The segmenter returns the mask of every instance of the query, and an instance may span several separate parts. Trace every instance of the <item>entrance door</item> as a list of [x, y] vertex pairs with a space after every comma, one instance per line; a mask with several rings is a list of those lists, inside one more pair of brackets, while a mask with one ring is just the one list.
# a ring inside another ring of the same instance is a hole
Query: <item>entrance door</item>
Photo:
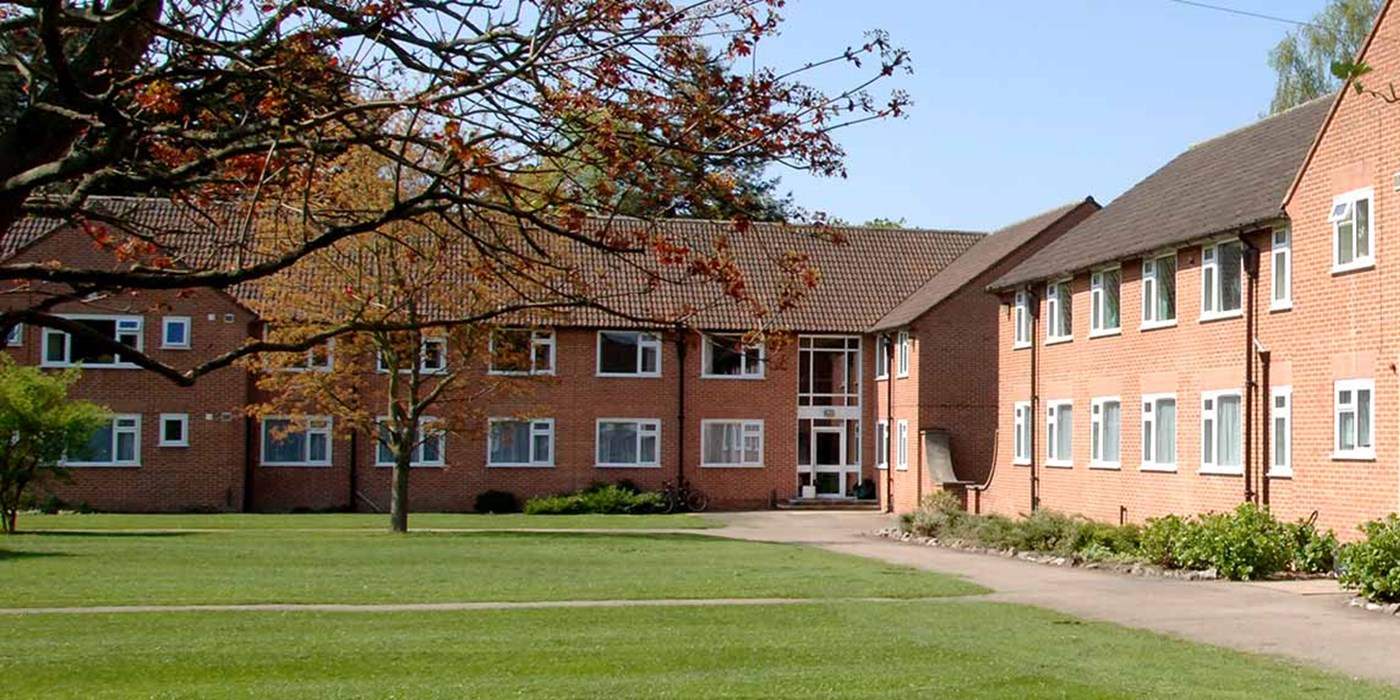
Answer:
[[845, 467], [846, 443], [846, 430], [840, 427], [815, 426], [812, 431], [813, 478], [818, 497], [831, 498], [842, 498], [847, 492]]

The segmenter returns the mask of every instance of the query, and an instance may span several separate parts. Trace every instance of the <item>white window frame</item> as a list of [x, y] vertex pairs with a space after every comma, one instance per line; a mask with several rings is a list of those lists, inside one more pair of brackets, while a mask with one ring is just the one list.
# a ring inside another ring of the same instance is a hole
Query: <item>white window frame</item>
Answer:
[[[307, 437], [304, 447], [303, 461], [268, 461], [265, 456], [268, 437], [268, 425], [270, 421], [279, 420], [296, 421], [297, 417], [289, 415], [267, 415], [260, 422], [259, 439], [259, 458], [261, 466], [274, 467], [330, 467], [333, 462], [334, 439], [333, 428], [334, 420], [332, 416], [318, 415], [309, 415], [304, 417], [306, 424], [302, 431]], [[326, 442], [326, 451], [325, 458], [320, 460], [309, 460], [310, 438], [311, 434], [324, 435]]]
[[[490, 336], [489, 349], [488, 374], [502, 376], [531, 376], [552, 375], [556, 374], [557, 348], [554, 330], [536, 330], [520, 328], [494, 329]], [[531, 333], [529, 350], [530, 362], [530, 370], [506, 370], [496, 369], [494, 365], [496, 340], [497, 334], [502, 332]], [[547, 348], [548, 367], [542, 368], [536, 364], [537, 350], [542, 347]]]
[[1031, 430], [1033, 423], [1031, 412], [1031, 404], [1027, 402], [1013, 402], [1013, 465], [1030, 465], [1032, 461], [1031, 448]]
[[[1089, 337], [1093, 338], [1117, 335], [1121, 333], [1122, 321], [1122, 275], [1121, 266], [1111, 266], [1094, 271], [1091, 275], [1091, 289], [1090, 332]], [[1118, 326], [1106, 326], [1106, 310], [1107, 296], [1104, 292], [1104, 276], [1110, 273], [1117, 273], [1118, 281]]]
[[910, 359], [912, 344], [912, 339], [909, 330], [900, 330], [897, 336], [896, 355], [896, 362], [897, 378], [908, 378], [910, 373]]
[[[437, 375], [447, 373], [449, 364], [447, 355], [448, 347], [446, 337], [424, 337], [420, 340], [418, 352], [418, 374], [423, 375]], [[428, 354], [425, 349], [430, 345], [439, 345], [438, 356], [441, 360], [441, 365], [436, 367], [426, 365]], [[376, 360], [376, 372], [381, 373], [388, 373], [388, 369], [383, 352], [375, 354]], [[412, 373], [412, 369], [400, 369], [400, 374]], [[308, 363], [312, 358], [308, 354]]]
[[[557, 445], [555, 419], [551, 418], [534, 418], [492, 417], [488, 419], [488, 426], [485, 443], [485, 463], [488, 468], [551, 468], [556, 466]], [[492, 429], [496, 423], [529, 423], [529, 460], [525, 462], [502, 462], [492, 461]], [[542, 435], [548, 438], [549, 454], [547, 459], [540, 459], [535, 448], [535, 439]]]
[[[189, 350], [192, 346], [192, 318], [187, 316], [166, 316], [162, 318], [161, 333], [161, 349]], [[177, 325], [184, 325], [184, 343], [169, 343], [169, 328]]]
[[[704, 338], [702, 354], [702, 370], [701, 377], [707, 379], [760, 380], [765, 379], [766, 367], [766, 345], [762, 343], [752, 346], [746, 346], [745, 350], [757, 348], [758, 356], [755, 367], [749, 367], [749, 358], [746, 351], [741, 357], [741, 370], [739, 374], [719, 374], [710, 372], [714, 349], [717, 339], [732, 339], [737, 342], [741, 340], [742, 336], [734, 334], [706, 334]], [[750, 369], [757, 370], [751, 373]]]
[[[1243, 451], [1244, 447], [1243, 428], [1246, 417], [1244, 407], [1243, 392], [1239, 389], [1232, 389], [1201, 391], [1201, 455], [1199, 473], [1203, 474], [1232, 476], [1243, 475], [1244, 471]], [[1240, 465], [1231, 466], [1219, 464], [1222, 440], [1219, 417], [1220, 399], [1230, 397], [1238, 399], [1240, 415], [1238, 442], [1235, 449], [1240, 456]], [[1204, 437], [1207, 424], [1211, 425], [1211, 440], [1209, 444]]]
[[[765, 429], [763, 420], [743, 419], [706, 419], [701, 421], [701, 468], [760, 468], [764, 467], [765, 445]], [[738, 449], [742, 459], [738, 462], [720, 462], [707, 459], [705, 449], [708, 442], [706, 432], [713, 429], [729, 427], [736, 426], [740, 442]], [[748, 451], [744, 443], [752, 432], [757, 434], [757, 460], [750, 460], [742, 458], [743, 453]]]
[[1030, 296], [1029, 292], [1022, 290], [1016, 292], [1013, 310], [1013, 349], [1022, 349], [1031, 347], [1031, 332], [1032, 316], [1030, 306]]
[[[1333, 460], [1355, 460], [1372, 461], [1376, 459], [1375, 443], [1376, 403], [1375, 383], [1372, 378], [1337, 380], [1334, 384], [1334, 413], [1333, 417], [1334, 437]], [[1364, 446], [1359, 444], [1361, 425], [1359, 395], [1361, 391], [1369, 391], [1369, 425], [1366, 426], [1370, 444]], [[1353, 414], [1354, 440], [1357, 444], [1352, 449], [1342, 449], [1341, 417], [1348, 412]], [[1350, 401], [1345, 404], [1341, 401], [1343, 391], [1350, 392]]]
[[[158, 447], [187, 447], [191, 444], [189, 432], [190, 426], [189, 414], [181, 413], [160, 413], [158, 424]], [[167, 422], [177, 422], [181, 424], [181, 439], [172, 441], [167, 439], [165, 430]]]
[[[1244, 298], [1249, 292], [1244, 287], [1244, 259], [1243, 242], [1238, 238], [1223, 238], [1202, 246], [1201, 281], [1202, 289], [1200, 318], [1202, 322], [1243, 317]], [[1219, 263], [1219, 247], [1233, 244], [1241, 246], [1240, 272], [1241, 286], [1241, 305], [1239, 309], [1221, 310], [1223, 295], [1223, 280]], [[1210, 273], [1210, 281], [1207, 285], [1207, 272]]]
[[[1376, 242], [1376, 210], [1374, 194], [1374, 188], [1367, 187], [1350, 191], [1334, 197], [1328, 220], [1332, 230], [1333, 273], [1341, 273], [1374, 267]], [[1356, 204], [1362, 201], [1367, 203], [1368, 214], [1366, 238], [1368, 247], [1366, 256], [1356, 255]], [[1352, 238], [1353, 260], [1345, 262], [1340, 261], [1341, 250], [1338, 241], [1339, 227], [1345, 223], [1352, 223]]]
[[6, 345], [9, 347], [21, 347], [23, 344], [23, 324], [17, 322], [10, 330], [6, 338]]
[[[1179, 289], [1176, 284], [1176, 278], [1179, 271], [1179, 262], [1177, 252], [1173, 251], [1167, 254], [1157, 255], [1144, 259], [1142, 263], [1142, 298], [1143, 304], [1140, 330], [1149, 330], [1176, 326], [1179, 313], [1176, 302], [1180, 300]], [[1161, 263], [1164, 259], [1173, 261], [1173, 289], [1178, 292], [1174, 301], [1172, 319], [1157, 318], [1158, 301], [1161, 294], [1163, 276]]]
[[[596, 336], [595, 351], [595, 375], [599, 377], [661, 377], [663, 364], [663, 342], [660, 333], [645, 331], [611, 330], [599, 330]], [[638, 335], [636, 362], [634, 366], [635, 371], [631, 373], [621, 372], [604, 372], [602, 366], [602, 344], [605, 333], [624, 333]], [[656, 354], [656, 371], [646, 372], [641, 370], [645, 353], [650, 349]]]
[[[1073, 468], [1073, 400], [1068, 399], [1046, 400], [1046, 426], [1047, 430], [1045, 444], [1046, 454], [1045, 467]], [[1070, 409], [1071, 420], [1068, 451], [1069, 459], [1060, 459], [1054, 455], [1060, 446], [1055, 439], [1062, 413], [1062, 409], [1066, 407]]]
[[[1271, 388], [1270, 407], [1270, 442], [1269, 446], [1270, 456], [1267, 477], [1292, 477], [1293, 452], [1292, 391], [1291, 385]], [[1285, 450], [1281, 463], [1279, 459], [1278, 442], [1280, 436], [1284, 438]], [[1283, 425], [1282, 431], [1279, 427], [1281, 421]], [[1282, 398], [1282, 407], [1278, 404]]]
[[877, 336], [875, 344], [874, 363], [875, 361], [874, 373], [876, 381], [889, 379], [889, 354], [891, 347], [891, 341], [887, 333]]
[[[1142, 394], [1140, 404], [1143, 409], [1141, 413], [1142, 436], [1153, 435], [1150, 447], [1145, 438], [1140, 440], [1141, 462], [1140, 469], [1144, 471], [1159, 472], [1176, 472], [1179, 458], [1180, 404], [1175, 393]], [[1174, 462], [1157, 462], [1155, 458], [1159, 447], [1158, 432], [1158, 414], [1161, 401], [1171, 401], [1176, 410], [1172, 435]]]
[[901, 471], [907, 471], [909, 466], [909, 456], [908, 443], [909, 427], [907, 419], [899, 419], [896, 423], [896, 433], [895, 438], [897, 442], [895, 446], [896, 460], [896, 470]]
[[[1120, 469], [1122, 456], [1122, 402], [1119, 396], [1102, 396], [1091, 399], [1090, 432], [1090, 439], [1091, 455], [1089, 467], [1099, 469]], [[1106, 414], [1105, 405], [1111, 403], [1118, 404], [1118, 460], [1103, 460], [1105, 441], [1104, 418]]]
[[[594, 438], [595, 446], [594, 452], [595, 460], [595, 468], [660, 468], [663, 447], [661, 420], [652, 418], [598, 418], [595, 422]], [[600, 435], [601, 427], [605, 423], [632, 423], [636, 425], [638, 463], [611, 463], [602, 461], [600, 453], [601, 445]], [[640, 445], [647, 433], [654, 434], [656, 443], [655, 458], [649, 461], [640, 461], [641, 451]]]
[[[1046, 288], [1046, 345], [1073, 341], [1073, 308], [1072, 277], [1048, 282]], [[1066, 308], [1070, 310], [1069, 328], [1062, 328], [1067, 324], [1062, 323], [1061, 310]]]
[[[422, 416], [419, 421], [410, 467], [441, 467], [446, 465], [446, 431], [432, 426], [441, 420], [431, 416]], [[392, 459], [385, 460], [381, 450], [387, 447], [382, 444], [379, 434], [382, 425], [390, 421], [390, 416], [381, 415], [376, 418], [373, 440], [374, 452], [374, 466], [379, 467], [391, 467], [395, 465]], [[438, 455], [437, 459], [427, 460], [423, 458], [425, 444], [429, 437], [429, 433], [435, 433], [434, 437], [439, 443]]]
[[[65, 467], [142, 467], [142, 414], [124, 414], [113, 414], [110, 419], [113, 460], [104, 462], [85, 460], [62, 460]], [[116, 459], [118, 440], [119, 435], [126, 433], [134, 436], [133, 445], [133, 459], [127, 460]]]
[[879, 420], [877, 423], [876, 442], [876, 470], [886, 470], [888, 467], [890, 430], [888, 420]]
[[[122, 361], [104, 364], [79, 363], [72, 361], [71, 335], [61, 330], [45, 328], [41, 334], [40, 367], [66, 368], [80, 365], [85, 369], [140, 369], [136, 364]], [[131, 346], [139, 352], [144, 350], [144, 320], [142, 316], [103, 314], [61, 314], [62, 318], [76, 321], [87, 320], [109, 320], [114, 322], [115, 338], [134, 333], [136, 342]], [[62, 343], [64, 359], [60, 361], [49, 361], [49, 345], [56, 342]]]
[[1270, 311], [1290, 310], [1292, 306], [1293, 269], [1291, 247], [1291, 229], [1282, 226], [1271, 233], [1271, 252]]

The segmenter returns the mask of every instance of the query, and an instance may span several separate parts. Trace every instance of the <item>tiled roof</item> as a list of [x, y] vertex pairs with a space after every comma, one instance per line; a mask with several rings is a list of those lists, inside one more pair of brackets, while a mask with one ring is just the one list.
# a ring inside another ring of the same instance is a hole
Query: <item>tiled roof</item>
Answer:
[[870, 330], [880, 331], [907, 325], [961, 289], [1038, 235], [1082, 207], [1099, 208], [1092, 198], [1064, 205], [1001, 229], [983, 238], [882, 317]]
[[1319, 98], [1246, 127], [1193, 146], [1123, 194], [1098, 213], [1041, 250], [990, 286], [1006, 288], [1145, 254], [1156, 250], [1276, 220], [1283, 216], [1282, 201], [1328, 111], [1332, 96]]

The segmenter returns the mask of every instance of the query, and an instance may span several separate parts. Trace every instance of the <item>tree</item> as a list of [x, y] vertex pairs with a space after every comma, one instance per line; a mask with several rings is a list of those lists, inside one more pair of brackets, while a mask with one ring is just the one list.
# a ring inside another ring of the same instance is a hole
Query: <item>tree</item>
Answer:
[[1379, 11], [1381, 0], [1330, 0], [1329, 4], [1308, 23], [1290, 32], [1269, 52], [1269, 64], [1276, 74], [1275, 93], [1270, 105], [1270, 113], [1275, 114], [1334, 91], [1342, 85], [1333, 68], [1336, 64], [1349, 62], [1356, 59]]
[[[125, 0], [87, 3], [0, 1], [0, 100], [11, 108], [0, 113], [0, 232], [27, 216], [65, 221], [117, 256], [120, 264], [87, 267], [58, 261], [0, 264], [0, 292], [26, 292], [32, 300], [0, 313], [0, 331], [19, 321], [79, 334], [181, 384], [258, 352], [307, 350], [335, 335], [370, 329], [346, 326], [287, 342], [254, 341], [192, 367], [180, 367], [94, 334], [54, 313], [96, 295], [137, 294], [145, 290], [227, 289], [291, 269], [309, 255], [401, 222], [431, 217], [470, 247], [496, 257], [499, 268], [526, 267], [554, 276], [562, 265], [548, 256], [567, 242], [609, 255], [643, 253], [702, 279], [724, 263], [689, 252], [658, 228], [624, 234], [587, 222], [640, 212], [615, 196], [619, 183], [644, 183], [653, 201], [737, 203], [745, 196], [728, 175], [776, 163], [826, 176], [845, 175], [835, 131], [864, 121], [901, 115], [910, 99], [898, 90], [877, 98], [868, 89], [908, 66], [908, 56], [876, 31], [861, 44], [789, 70], [733, 71], [733, 65], [779, 28], [778, 0], [403, 0]], [[385, 178], [410, 184], [379, 209], [338, 210], [317, 195], [357, 148], [385, 158]], [[168, 197], [188, 207], [235, 252], [211, 257], [198, 249], [209, 237], [173, 235], [92, 198], [99, 194]], [[856, 71], [847, 88], [824, 93], [802, 81], [814, 71], [842, 67]], [[722, 65], [722, 90], [697, 93], [692, 87], [713, 61]], [[295, 222], [278, 237], [255, 235], [264, 216]], [[550, 177], [552, 168], [589, 177]], [[743, 295], [745, 285], [723, 284], [730, 294]]]
[[87, 453], [92, 434], [111, 418], [105, 409], [89, 401], [70, 399], [69, 390], [80, 378], [80, 371], [75, 369], [58, 372], [46, 372], [33, 367], [18, 367], [8, 354], [0, 353], [0, 434], [9, 438], [0, 442], [0, 526], [7, 535], [15, 532], [17, 511], [23, 495], [30, 485], [48, 477], [62, 477], [65, 473], [61, 466], [64, 456]]

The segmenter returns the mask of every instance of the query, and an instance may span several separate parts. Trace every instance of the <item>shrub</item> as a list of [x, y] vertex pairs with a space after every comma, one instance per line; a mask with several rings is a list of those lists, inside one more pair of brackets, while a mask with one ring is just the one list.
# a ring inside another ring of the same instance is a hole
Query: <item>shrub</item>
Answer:
[[1297, 571], [1312, 573], [1324, 573], [1332, 571], [1335, 567], [1337, 552], [1339, 545], [1335, 534], [1329, 530], [1320, 534], [1312, 520], [1301, 521], [1285, 525], [1293, 548], [1292, 555], [1292, 568]]
[[1360, 527], [1365, 536], [1364, 540], [1350, 544], [1341, 550], [1340, 559], [1341, 568], [1340, 581], [1345, 587], [1358, 589], [1361, 595], [1376, 602], [1400, 602], [1400, 517], [1392, 514], [1381, 520], [1367, 522]]
[[941, 491], [924, 498], [917, 509], [906, 519], [901, 519], [901, 527], [906, 531], [923, 536], [939, 538], [951, 537], [963, 521], [972, 517], [964, 511], [954, 495]]
[[512, 493], [500, 490], [488, 490], [479, 493], [474, 502], [473, 510], [479, 513], [494, 513], [499, 514], [520, 512], [521, 508], [518, 498]]
[[984, 546], [997, 549], [1006, 549], [1016, 546], [1016, 542], [1020, 539], [1018, 522], [1001, 515], [988, 515], [971, 519], [960, 525], [958, 533], [954, 536], [961, 539], [978, 542]]
[[1080, 534], [1086, 522], [1061, 513], [1044, 509], [1038, 509], [1017, 523], [1015, 541], [1011, 544], [1017, 549], [1067, 555], [1073, 553], [1079, 543]]
[[660, 494], [652, 492], [634, 492], [615, 484], [589, 486], [585, 491], [574, 494], [532, 498], [525, 504], [524, 512], [528, 514], [638, 514], [656, 512], [663, 509], [664, 501]]
[[1148, 519], [1146, 527], [1142, 529], [1139, 542], [1139, 555], [1148, 563], [1170, 568], [1180, 567], [1174, 553], [1176, 543], [1181, 540], [1190, 525], [1189, 521], [1177, 515], [1169, 515], [1164, 517]]
[[1246, 580], [1259, 578], [1284, 570], [1292, 560], [1293, 550], [1291, 536], [1286, 526], [1275, 519], [1268, 510], [1246, 503], [1227, 513], [1211, 513], [1200, 516], [1185, 529], [1172, 547], [1172, 557], [1181, 568], [1198, 569], [1214, 568], [1223, 576], [1232, 580]]

